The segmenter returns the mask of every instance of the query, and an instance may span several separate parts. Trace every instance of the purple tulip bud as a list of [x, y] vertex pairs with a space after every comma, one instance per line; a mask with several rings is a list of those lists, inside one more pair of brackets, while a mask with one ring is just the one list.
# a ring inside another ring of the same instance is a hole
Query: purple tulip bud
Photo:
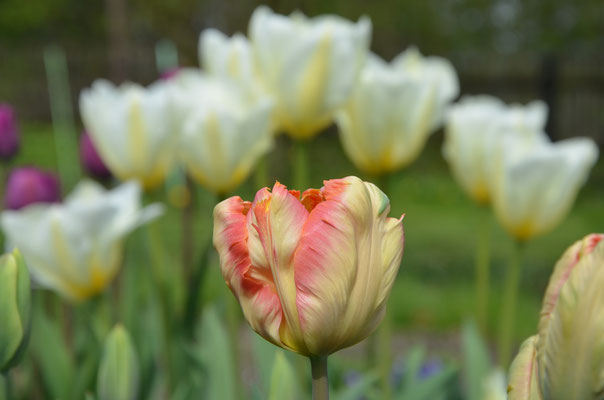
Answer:
[[106, 179], [110, 177], [111, 173], [99, 155], [94, 144], [91, 139], [89, 134], [84, 131], [80, 137], [79, 151], [80, 153], [80, 160], [85, 170], [93, 176], [99, 179]]
[[0, 160], [7, 161], [9, 160], [17, 154], [20, 144], [19, 133], [17, 128], [13, 110], [8, 104], [0, 104]]
[[60, 191], [59, 182], [54, 174], [42, 171], [34, 167], [23, 167], [13, 170], [9, 175], [6, 187], [5, 198], [5, 207], [8, 209], [17, 210], [34, 203], [51, 203], [60, 201]]
[[181, 68], [179, 67], [175, 67], [167, 69], [160, 74], [160, 79], [165, 80], [170, 80], [177, 76], [181, 70]]

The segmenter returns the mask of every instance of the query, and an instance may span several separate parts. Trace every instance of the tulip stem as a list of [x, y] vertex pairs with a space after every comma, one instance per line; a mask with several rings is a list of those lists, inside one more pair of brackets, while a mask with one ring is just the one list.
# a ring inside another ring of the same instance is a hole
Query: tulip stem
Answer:
[[163, 361], [166, 374], [168, 391], [172, 390], [175, 379], [174, 372], [172, 367], [174, 359], [172, 344], [173, 337], [171, 331], [173, 319], [173, 311], [171, 308], [170, 290], [166, 267], [166, 256], [159, 230], [159, 223], [156, 221], [146, 225], [148, 237], [148, 245], [149, 255], [152, 267], [154, 283], [160, 299], [160, 307], [164, 331], [163, 332]]
[[4, 393], [0, 393], [5, 397], [0, 397], [0, 400], [13, 400], [14, 396], [13, 397], [13, 392], [11, 382], [9, 371], [6, 371], [0, 374], [1, 379], [0, 380], [1, 385], [4, 386]]
[[254, 183], [256, 188], [261, 188], [269, 185], [269, 167], [268, 169], [269, 162], [268, 158], [269, 154], [266, 154], [258, 160], [255, 170], [254, 175]]
[[498, 346], [499, 364], [502, 368], [507, 368], [511, 357], [512, 343], [514, 338], [517, 301], [520, 277], [520, 270], [522, 255], [522, 251], [524, 247], [522, 242], [515, 241], [506, 275], [501, 312], [501, 323], [499, 331], [500, 334]]
[[294, 142], [294, 153], [293, 161], [294, 161], [292, 166], [294, 189], [300, 190], [304, 190], [307, 188], [309, 180], [309, 169], [308, 150], [309, 142], [299, 140]]
[[[193, 338], [195, 326], [197, 321], [203, 321], [201, 315], [203, 311], [203, 307], [199, 307], [202, 300], [202, 293], [210, 257], [213, 252], [213, 248], [212, 233], [210, 236], [199, 258], [192, 275], [192, 279], [189, 279], [189, 283], [185, 308], [185, 314], [184, 323], [185, 333], [188, 337]], [[221, 202], [227, 198], [227, 195], [219, 194], [216, 199], [216, 203]]]
[[489, 246], [490, 228], [489, 230], [490, 215], [486, 209], [482, 207], [480, 209], [480, 217], [475, 259], [475, 274], [476, 296], [476, 316], [479, 328], [485, 336], [488, 329], [488, 310], [490, 278], [490, 267]]
[[327, 356], [311, 356], [310, 358], [312, 379], [312, 400], [328, 400], [329, 398], [328, 370], [327, 365]]

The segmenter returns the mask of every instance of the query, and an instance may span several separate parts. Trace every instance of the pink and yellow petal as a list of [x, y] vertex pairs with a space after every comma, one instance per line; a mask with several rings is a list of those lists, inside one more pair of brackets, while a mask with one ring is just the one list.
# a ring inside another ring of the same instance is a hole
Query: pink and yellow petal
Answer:
[[270, 198], [258, 202], [253, 209], [257, 223], [256, 227], [259, 239], [263, 246], [266, 258], [271, 270], [277, 292], [281, 301], [286, 323], [282, 328], [282, 340], [291, 348], [303, 354], [307, 352], [300, 326], [300, 322], [296, 305], [296, 288], [294, 280], [294, 271], [292, 259], [300, 238], [303, 226], [308, 216], [308, 212], [299, 199], [290, 193], [285, 186], [276, 182]]
[[522, 345], [517, 356], [512, 363], [509, 370], [508, 397], [509, 400], [540, 400], [541, 396], [539, 390], [536, 353], [537, 349], [538, 336], [536, 335], [527, 339]]
[[256, 269], [252, 265], [247, 248], [247, 214], [251, 206], [249, 202], [244, 202], [238, 197], [232, 197], [218, 204], [214, 211], [214, 244], [220, 257], [222, 274], [227, 284], [240, 303], [246, 318], [254, 330], [273, 343], [282, 346], [279, 336], [279, 328], [281, 324], [282, 316], [281, 305], [270, 276], [254, 273]]

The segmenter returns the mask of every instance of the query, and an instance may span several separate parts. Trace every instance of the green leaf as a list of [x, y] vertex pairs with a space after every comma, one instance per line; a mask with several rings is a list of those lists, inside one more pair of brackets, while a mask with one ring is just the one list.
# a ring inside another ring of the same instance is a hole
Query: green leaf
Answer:
[[295, 400], [298, 396], [299, 391], [297, 387], [297, 383], [294, 369], [282, 351], [278, 351], [275, 356], [272, 371], [270, 383], [270, 387], [268, 399], [271, 400], [275, 400], [288, 399]]
[[366, 396], [368, 392], [378, 380], [378, 376], [375, 374], [365, 374], [361, 379], [351, 386], [339, 391], [333, 396], [335, 400], [357, 400]]
[[456, 372], [456, 367], [448, 366], [442, 371], [429, 378], [422, 380], [416, 380], [410, 385], [405, 387], [402, 393], [395, 398], [398, 400], [431, 400], [444, 399], [448, 391], [448, 386], [450, 382], [452, 382]]
[[482, 400], [483, 383], [486, 377], [491, 370], [491, 363], [487, 348], [481, 337], [476, 325], [472, 322], [469, 322], [464, 325], [462, 333], [464, 364], [463, 376], [468, 400]]
[[74, 362], [71, 354], [63, 338], [62, 331], [58, 321], [54, 319], [50, 319], [45, 313], [43, 299], [38, 292], [36, 308], [34, 306], [34, 320], [33, 320], [31, 344], [34, 355], [39, 364], [42, 378], [49, 392], [50, 398], [57, 399], [71, 399], [71, 391], [74, 375]]
[[236, 400], [235, 381], [235, 374], [232, 351], [230, 347], [227, 333], [217, 314], [216, 310], [212, 307], [207, 307], [203, 314], [203, 319], [200, 331], [199, 349], [198, 347], [199, 356], [206, 374], [206, 396], [201, 398], [228, 400]]
[[264, 394], [263, 398], [265, 398], [269, 392], [273, 367], [276, 357], [276, 355], [279, 351], [277, 347], [264, 339], [258, 334], [254, 333], [252, 336], [252, 347], [255, 364], [255, 373], [257, 374], [257, 378], [260, 383], [260, 391]]

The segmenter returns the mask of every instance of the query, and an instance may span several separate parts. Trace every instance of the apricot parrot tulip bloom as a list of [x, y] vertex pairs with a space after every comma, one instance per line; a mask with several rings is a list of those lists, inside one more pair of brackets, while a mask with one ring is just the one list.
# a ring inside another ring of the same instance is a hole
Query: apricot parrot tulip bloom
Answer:
[[133, 179], [138, 181], [149, 190], [161, 184], [172, 165], [174, 139], [171, 112], [165, 82], [157, 82], [146, 88], [132, 83], [126, 83], [118, 87], [105, 80], [98, 80], [88, 89], [83, 90], [80, 97], [80, 110], [83, 122], [93, 142], [103, 161], [115, 176], [124, 181]]
[[525, 241], [552, 230], [570, 211], [579, 190], [587, 179], [589, 172], [598, 158], [598, 148], [593, 140], [585, 138], [574, 138], [552, 143], [547, 141], [526, 151], [526, 142], [513, 137], [505, 137], [500, 160], [497, 164], [492, 184], [493, 203], [496, 216], [503, 227], [518, 241]]
[[490, 187], [495, 175], [495, 162], [503, 148], [503, 138], [507, 136], [514, 136], [524, 141], [527, 149], [548, 140], [543, 132], [547, 115], [547, 107], [542, 101], [533, 101], [525, 106], [513, 104], [507, 105], [495, 97], [483, 95], [465, 97], [459, 102], [450, 107], [446, 117], [445, 136], [443, 147], [443, 154], [449, 165], [454, 178], [473, 200], [479, 204], [488, 204], [491, 200]]
[[592, 234], [577, 242], [566, 251], [555, 267], [544, 297], [538, 329], [538, 334], [525, 341], [511, 367], [508, 390], [510, 400], [600, 400], [604, 385], [604, 291], [604, 235]]
[[122, 254], [122, 243], [127, 234], [139, 226], [160, 215], [162, 210], [160, 205], [151, 205], [143, 208], [140, 203], [141, 189], [136, 181], [127, 182], [112, 190], [107, 191], [100, 185], [91, 181], [85, 181], [80, 183], [62, 204], [35, 204], [17, 211], [4, 211], [1, 216], [1, 225], [9, 244], [19, 248], [27, 264], [33, 280], [40, 286], [52, 289], [71, 301], [84, 300], [102, 291], [112, 280], [118, 271], [121, 264]]
[[309, 19], [300, 13], [294, 13], [289, 17], [273, 13], [267, 6], [260, 6], [254, 12], [250, 20], [249, 35], [256, 63], [264, 88], [276, 101], [276, 116], [279, 126], [295, 139], [309, 139], [332, 122], [335, 110], [348, 100], [356, 83], [368, 51], [371, 31], [371, 21], [364, 16], [356, 24], [340, 17], [329, 15]]
[[336, 114], [336, 121], [340, 130], [340, 136], [344, 149], [357, 168], [372, 174], [388, 173], [411, 164], [421, 153], [429, 136], [441, 123], [444, 108], [459, 92], [456, 72], [447, 60], [437, 57], [423, 58], [414, 48], [404, 52], [391, 63], [386, 63], [376, 55], [371, 54], [362, 72], [358, 83], [349, 102]]
[[271, 192], [267, 187], [258, 191], [253, 202], [244, 201], [238, 197], [232, 197], [218, 204], [214, 211], [214, 244], [220, 256], [222, 274], [227, 284], [238, 299], [248, 322], [255, 331], [274, 344], [306, 356], [326, 356], [340, 349], [356, 344], [374, 331], [384, 315], [387, 300], [402, 258], [404, 237], [402, 219], [388, 218], [389, 200], [376, 186], [354, 177], [326, 181], [322, 189], [308, 189], [302, 195], [276, 182]]

